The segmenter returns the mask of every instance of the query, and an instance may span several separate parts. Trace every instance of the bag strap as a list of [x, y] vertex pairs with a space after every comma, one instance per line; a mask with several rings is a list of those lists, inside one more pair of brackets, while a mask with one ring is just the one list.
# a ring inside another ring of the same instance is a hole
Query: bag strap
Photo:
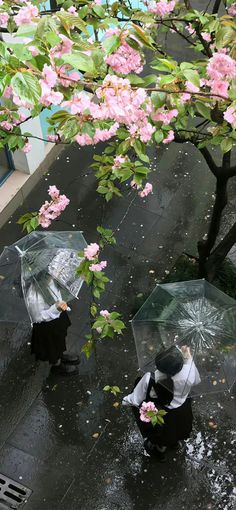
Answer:
[[147, 390], [146, 398], [149, 398], [151, 389], [154, 387], [155, 381], [155, 373], [153, 372], [150, 373], [150, 378]]

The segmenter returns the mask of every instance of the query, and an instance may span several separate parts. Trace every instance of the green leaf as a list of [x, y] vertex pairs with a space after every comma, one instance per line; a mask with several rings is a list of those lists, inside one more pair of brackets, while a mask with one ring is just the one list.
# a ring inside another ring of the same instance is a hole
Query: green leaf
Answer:
[[88, 340], [88, 342], [87, 342], [82, 346], [81, 351], [81, 352], [85, 353], [87, 359], [89, 359], [94, 351], [95, 351], [95, 344], [94, 340]]
[[174, 80], [175, 82], [175, 76], [171, 75], [165, 75], [161, 77], [160, 81], [160, 85], [162, 88], [162, 86], [173, 82]]
[[159, 59], [155, 59], [154, 63], [151, 64], [151, 67], [157, 70], [164, 71], [172, 71], [176, 69], [177, 65], [177, 63], [173, 61], [167, 60], [169, 59], [160, 58]]
[[142, 161], [146, 162], [147, 163], [149, 162], [149, 158], [146, 153], [145, 146], [140, 140], [135, 140], [134, 144], [133, 146], [136, 153]]
[[100, 18], [104, 18], [105, 16], [105, 12], [104, 8], [100, 5], [95, 5], [92, 9], [96, 16], [98, 16]]
[[61, 39], [60, 38], [56, 33], [52, 32], [48, 32], [45, 34], [45, 38], [49, 44], [53, 47], [61, 43]]
[[187, 69], [183, 71], [183, 74], [185, 78], [197, 87], [201, 86], [200, 85], [200, 79], [197, 71], [195, 70]]
[[156, 140], [157, 144], [161, 143], [164, 138], [163, 132], [161, 131], [156, 131], [154, 134], [155, 142]]
[[110, 54], [116, 51], [119, 47], [121, 43], [120, 37], [116, 36], [118, 35], [113, 35], [113, 36], [106, 38], [102, 43], [105, 50], [107, 54]]
[[34, 57], [32, 57], [32, 53], [28, 50], [27, 46], [22, 45], [22, 43], [20, 44], [16, 44], [10, 43], [9, 42], [8, 47], [12, 49], [15, 55], [19, 60], [24, 61], [26, 60], [30, 60]]
[[223, 153], [227, 153], [228, 152], [232, 149], [233, 145], [233, 142], [231, 138], [224, 138], [221, 143], [220, 146]]
[[65, 54], [62, 58], [64, 62], [69, 63], [73, 67], [81, 71], [86, 72], [90, 74], [96, 74], [96, 70], [95, 65], [93, 59], [89, 56], [81, 52], [77, 52], [75, 53], [69, 54]]
[[11, 81], [11, 85], [15, 93], [23, 100], [32, 103], [36, 103], [39, 101], [41, 94], [41, 88], [39, 83], [37, 79], [30, 73], [25, 73], [17, 72]]
[[63, 12], [62, 13], [61, 11], [56, 13], [56, 15], [67, 32], [71, 30], [69, 29], [73, 26], [77, 28], [89, 36], [89, 32], [87, 28], [87, 24], [82, 20], [80, 16], [77, 16], [65, 11]]
[[204, 103], [200, 101], [197, 101], [194, 103], [198, 113], [200, 113], [201, 116], [209, 120], [211, 120], [211, 111], [209, 107], [204, 104]]
[[103, 391], [109, 391], [111, 387], [109, 385], [105, 385], [107, 386], [104, 386]]
[[34, 25], [33, 23], [31, 24], [25, 24], [20, 26], [17, 31], [14, 35], [17, 37], [28, 37], [33, 38], [37, 29], [37, 25]]

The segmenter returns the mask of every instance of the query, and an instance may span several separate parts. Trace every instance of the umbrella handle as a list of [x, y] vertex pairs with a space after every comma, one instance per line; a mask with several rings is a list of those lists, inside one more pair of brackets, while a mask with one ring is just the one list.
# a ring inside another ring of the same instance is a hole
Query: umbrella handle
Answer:
[[69, 307], [68, 306], [66, 311], [68, 312], [71, 312], [71, 308]]

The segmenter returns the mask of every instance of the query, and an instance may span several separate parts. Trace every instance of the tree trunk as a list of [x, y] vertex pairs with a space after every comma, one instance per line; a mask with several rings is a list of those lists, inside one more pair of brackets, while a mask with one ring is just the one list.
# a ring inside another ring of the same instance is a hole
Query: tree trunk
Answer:
[[208, 281], [212, 281], [216, 275], [217, 270], [221, 265], [230, 250], [236, 242], [236, 221], [229, 231], [215, 249], [213, 250], [206, 263], [206, 267], [207, 277]]
[[207, 278], [207, 271], [206, 267], [209, 267], [208, 259], [209, 259], [211, 251], [215, 244], [219, 232], [222, 215], [224, 209], [227, 204], [227, 188], [228, 178], [223, 175], [223, 167], [222, 170], [217, 178], [216, 189], [216, 197], [210, 224], [206, 241], [202, 240], [198, 242], [199, 264], [199, 278]]

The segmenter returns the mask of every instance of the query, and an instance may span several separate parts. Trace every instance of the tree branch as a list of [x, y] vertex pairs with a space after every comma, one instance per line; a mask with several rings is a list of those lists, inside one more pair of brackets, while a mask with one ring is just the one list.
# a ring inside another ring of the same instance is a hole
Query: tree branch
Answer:
[[213, 158], [209, 151], [206, 147], [202, 147], [204, 148], [198, 148], [198, 149], [201, 153], [214, 176], [217, 177], [219, 174], [219, 167], [218, 167], [213, 159]]
[[212, 14], [217, 14], [221, 3], [221, 0], [215, 0], [215, 3], [212, 10]]

